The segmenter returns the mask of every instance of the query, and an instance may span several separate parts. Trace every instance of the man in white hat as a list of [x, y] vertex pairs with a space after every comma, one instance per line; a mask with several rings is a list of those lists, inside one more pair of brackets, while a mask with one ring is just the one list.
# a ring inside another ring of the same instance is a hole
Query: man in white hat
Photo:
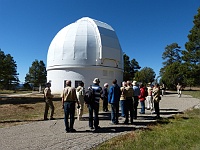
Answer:
[[[93, 91], [93, 96], [92, 101], [89, 105], [88, 103], [89, 115], [89, 125], [90, 129], [93, 129], [98, 130], [100, 128], [99, 125], [99, 116], [98, 118], [99, 110], [99, 101], [102, 93], [102, 89], [99, 85], [100, 81], [99, 78], [95, 78], [93, 81], [93, 85], [91, 87]], [[93, 111], [94, 113], [94, 119], [93, 118]], [[93, 123], [93, 119], [94, 121]]]

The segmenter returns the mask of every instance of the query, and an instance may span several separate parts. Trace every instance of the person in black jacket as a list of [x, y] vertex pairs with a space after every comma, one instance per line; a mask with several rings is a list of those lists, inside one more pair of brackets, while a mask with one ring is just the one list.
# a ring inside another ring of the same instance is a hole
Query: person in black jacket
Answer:
[[103, 111], [105, 112], [109, 111], [108, 108], [108, 85], [109, 87], [108, 83], [105, 83], [104, 85], [102, 97], [103, 99]]

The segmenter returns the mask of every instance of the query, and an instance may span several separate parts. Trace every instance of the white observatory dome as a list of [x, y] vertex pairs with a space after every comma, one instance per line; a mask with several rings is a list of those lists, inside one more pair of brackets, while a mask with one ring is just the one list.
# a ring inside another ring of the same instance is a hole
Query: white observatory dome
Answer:
[[98, 21], [87, 17], [84, 17], [73, 23], [65, 27], [59, 31], [50, 44], [47, 56], [47, 80], [52, 82], [52, 93], [60, 93], [63, 89], [65, 80], [72, 80], [73, 86], [77, 86], [78, 82], [83, 81], [86, 86], [91, 85], [94, 78], [98, 77], [100, 79], [102, 86], [104, 83], [101, 82], [110, 82], [110, 85], [113, 79], [118, 79], [118, 83], [122, 81], [123, 75], [123, 54], [116, 34], [113, 28], [109, 25], [103, 22]]

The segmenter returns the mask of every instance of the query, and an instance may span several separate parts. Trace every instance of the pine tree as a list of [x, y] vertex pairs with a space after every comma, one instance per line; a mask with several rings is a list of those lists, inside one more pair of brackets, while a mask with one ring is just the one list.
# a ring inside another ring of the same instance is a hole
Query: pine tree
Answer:
[[25, 81], [26, 83], [30, 83], [34, 86], [37, 87], [41, 85], [45, 85], [46, 81], [47, 71], [46, 73], [46, 68], [44, 62], [40, 60], [41, 61], [35, 60], [32, 64], [32, 65], [29, 69], [29, 73], [26, 74]]
[[170, 65], [175, 62], [181, 62], [181, 58], [180, 54], [181, 50], [179, 49], [181, 48], [177, 43], [173, 43], [171, 44], [166, 46], [165, 50], [162, 55], [162, 59], [166, 61], [164, 62], [163, 63], [164, 67], [168, 65]]
[[193, 20], [194, 25], [190, 32], [188, 36], [188, 42], [186, 42], [185, 46], [186, 50], [183, 51], [182, 54], [183, 55], [182, 58], [184, 61], [184, 65], [188, 68], [185, 74], [184, 82], [188, 84], [186, 85], [192, 86], [196, 85], [200, 85], [200, 79], [199, 75], [200, 71], [200, 9], [199, 7], [197, 15], [194, 16], [194, 22]]
[[10, 54], [5, 54], [0, 48], [0, 88], [3, 89], [12, 90], [10, 89], [15, 89], [16, 86], [19, 82], [17, 70], [17, 65], [13, 58]]
[[199, 63], [200, 63], [200, 7], [198, 10], [198, 14], [194, 16], [194, 22], [193, 20], [194, 25], [193, 27], [190, 31], [189, 35], [188, 36], [188, 40], [190, 41], [186, 42], [185, 47], [187, 49], [182, 52], [183, 56], [182, 59], [186, 62], [191, 64], [195, 64], [195, 65]]
[[155, 79], [156, 75], [153, 69], [149, 67], [144, 67], [144, 68], [137, 72], [136, 72], [135, 76], [135, 80], [141, 82], [145, 85], [147, 85], [150, 81], [152, 83]]
[[124, 57], [124, 75], [123, 80], [125, 81], [129, 80], [133, 80], [133, 79], [135, 75], [135, 74], [138, 70], [138, 69], [142, 68], [138, 65], [140, 64], [135, 60], [137, 59], [132, 59], [130, 62], [129, 57], [129, 55], [128, 57], [125, 53], [123, 57]]

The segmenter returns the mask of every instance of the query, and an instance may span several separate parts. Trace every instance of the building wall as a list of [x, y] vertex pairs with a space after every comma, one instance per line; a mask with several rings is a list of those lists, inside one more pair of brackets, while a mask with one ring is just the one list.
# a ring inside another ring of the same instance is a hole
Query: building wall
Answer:
[[117, 79], [120, 86], [123, 78], [123, 55], [119, 41], [117, 36], [113, 28], [109, 25], [100, 21], [95, 20], [87, 17], [84, 17], [65, 27], [58, 32], [50, 44], [47, 56], [47, 81], [51, 81], [52, 85], [52, 93], [59, 94], [63, 91], [64, 85], [64, 81], [68, 80], [72, 80], [72, 86], [76, 88], [78, 81], [83, 81], [86, 88], [91, 85], [94, 78], [99, 78], [101, 83], [99, 84], [103, 87], [106, 82], [111, 85], [113, 80]]
[[85, 84], [85, 89], [86, 89], [91, 85], [93, 84], [93, 81], [96, 77], [100, 79], [100, 85], [102, 88], [105, 82], [106, 84], [106, 82], [110, 85], [111, 85], [113, 80], [116, 79], [117, 79], [119, 87], [120, 86], [123, 79], [123, 71], [117, 68], [103, 67], [89, 67], [87, 68], [68, 68], [56, 70], [56, 69], [47, 71], [47, 81], [51, 81], [51, 89], [53, 94], [61, 94], [63, 90], [64, 86], [64, 81], [69, 80], [73, 81], [72, 82], [72, 86], [75, 87], [75, 82], [79, 81], [83, 81]]

